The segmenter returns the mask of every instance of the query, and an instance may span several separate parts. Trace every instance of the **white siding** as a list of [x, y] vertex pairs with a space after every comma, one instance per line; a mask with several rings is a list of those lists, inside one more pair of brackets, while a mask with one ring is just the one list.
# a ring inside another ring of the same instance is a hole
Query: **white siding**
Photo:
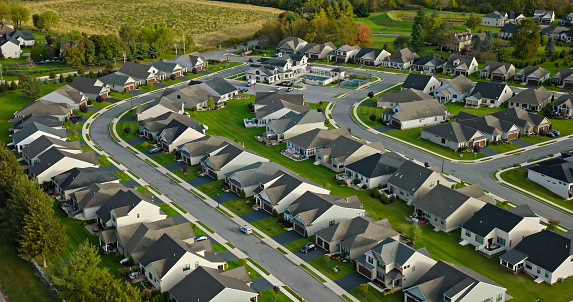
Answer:
[[[142, 201], [135, 207], [125, 216], [121, 217], [117, 217], [115, 222], [112, 218], [112, 225], [117, 228], [137, 223], [153, 222], [167, 218], [167, 215], [161, 213], [159, 207], [153, 204], [148, 202]], [[114, 211], [112, 209], [112, 217], [116, 217]]]
[[319, 217], [314, 220], [310, 226], [306, 226], [306, 230], [309, 237], [310, 236], [321, 230], [326, 228], [330, 226], [330, 222], [333, 221], [335, 222], [331, 224], [341, 223], [340, 222], [352, 219], [356, 217], [363, 217], [365, 213], [365, 209], [359, 209], [340, 207], [341, 206], [333, 206]]
[[537, 171], [528, 170], [528, 179], [541, 185], [545, 187], [549, 190], [565, 199], [571, 199], [568, 191], [572, 184], [570, 183], [563, 182], [543, 174], [536, 172]]

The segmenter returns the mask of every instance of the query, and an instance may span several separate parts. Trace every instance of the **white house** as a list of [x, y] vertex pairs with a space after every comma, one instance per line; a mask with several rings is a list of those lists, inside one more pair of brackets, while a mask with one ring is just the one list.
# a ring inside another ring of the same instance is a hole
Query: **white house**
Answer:
[[466, 99], [466, 106], [471, 107], [487, 106], [491, 108], [496, 108], [502, 105], [506, 101], [512, 97], [513, 93], [512, 89], [504, 82], [500, 83], [478, 81], [475, 87], [472, 91], [470, 95]]
[[10, 146], [14, 146], [19, 154], [25, 146], [26, 147], [36, 140], [42, 136], [50, 137], [58, 140], [67, 141], [67, 134], [65, 129], [55, 129], [36, 122], [33, 122], [28, 125], [22, 128], [21, 130], [10, 135], [13, 141], [7, 145]]
[[95, 152], [93, 151], [81, 153], [71, 153], [59, 150], [58, 148], [53, 147], [41, 154], [38, 159], [40, 161], [30, 168], [29, 172], [32, 177], [36, 177], [38, 184], [51, 181], [51, 178], [70, 169], [70, 167], [85, 168], [93, 167], [95, 168], [99, 166], [99, 163]]
[[537, 22], [539, 22], [543, 24], [549, 24], [553, 22], [555, 17], [555, 15], [554, 11], [544, 10], [535, 10], [534, 13], [533, 20]]
[[137, 82], [133, 77], [126, 75], [121, 74], [117, 73], [111, 73], [99, 78], [98, 80], [105, 84], [109, 86], [110, 90], [118, 92], [128, 92], [134, 90], [137, 86]]
[[467, 77], [468, 75], [473, 73], [478, 70], [478, 63], [474, 56], [469, 56], [453, 54], [449, 56], [447, 63], [443, 66], [446, 73], [452, 75], [463, 75]]
[[401, 90], [414, 89], [419, 90], [426, 94], [429, 94], [441, 86], [441, 82], [436, 76], [432, 75], [426, 75], [422, 74], [410, 73], [402, 85]]
[[290, 112], [278, 119], [272, 121], [266, 125], [266, 132], [262, 135], [269, 140], [273, 140], [280, 142], [314, 129], [329, 129], [325, 124], [325, 118], [322, 112], [318, 112], [315, 108], [303, 113]]
[[573, 198], [573, 162], [565, 161], [557, 159], [558, 160], [550, 160], [538, 163], [538, 165], [528, 169], [528, 174], [527, 179], [537, 183], [545, 187], [552, 192], [560, 196], [566, 200]]
[[219, 149], [223, 147], [227, 144], [231, 144], [233, 142], [231, 140], [225, 137], [205, 135], [197, 139], [184, 143], [179, 149], [183, 161], [189, 165], [196, 165], [200, 164], [201, 160], [212, 150]]
[[20, 46], [18, 41], [14, 40], [5, 40], [7, 41], [0, 42], [0, 50], [4, 58], [8, 59], [13, 58], [19, 58], [21, 54], [21, 51]]
[[505, 23], [507, 17], [505, 13], [501, 13], [497, 11], [495, 11], [482, 16], [482, 21], [481, 25], [483, 26], [502, 27]]
[[15, 118], [22, 118], [30, 114], [47, 116], [54, 117], [62, 121], [62, 123], [66, 121], [66, 118], [70, 117], [73, 113], [73, 107], [67, 104], [58, 103], [54, 103], [43, 100], [39, 100], [26, 105], [16, 112], [14, 114]]
[[127, 62], [122, 65], [117, 74], [132, 77], [136, 82], [136, 86], [140, 86], [144, 85], [148, 83], [153, 83], [165, 78], [165, 74], [161, 73], [157, 68], [151, 65], [142, 64]]
[[487, 139], [482, 132], [476, 129], [457, 122], [452, 122], [425, 128], [421, 130], [421, 138], [433, 142], [433, 143], [447, 147], [455, 151], [462, 149], [473, 148], [476, 146], [482, 147], [486, 145]]
[[519, 81], [528, 85], [533, 85], [537, 86], [540, 85], [548, 79], [550, 74], [549, 71], [543, 68], [536, 66], [529, 65], [523, 69], [517, 72], [514, 77], [515, 81]]
[[22, 149], [22, 158], [19, 160], [24, 160], [28, 165], [33, 166], [39, 162], [39, 156], [52, 147], [71, 153], [82, 153], [83, 150], [79, 141], [70, 141], [70, 142], [55, 138], [47, 136], [41, 136]]
[[437, 185], [442, 184], [446, 186], [452, 185], [442, 174], [438, 167], [432, 167], [428, 168], [418, 165], [412, 161], [406, 160], [391, 176], [387, 181], [387, 189], [391, 194], [395, 194], [397, 198], [404, 200], [410, 205], [424, 197], [425, 195]]
[[[449, 113], [443, 104], [434, 99], [427, 100], [422, 100], [414, 102], [399, 103], [392, 108], [382, 112], [382, 118], [390, 123], [389, 124], [400, 129], [406, 129], [420, 127], [442, 123], [447, 121], [449, 117]], [[420, 110], [421, 107], [425, 110]]]
[[287, 144], [287, 150], [291, 150], [304, 158], [314, 157], [320, 149], [324, 148], [335, 140], [341, 136], [352, 137], [348, 128], [339, 128], [335, 129], [326, 130], [320, 129], [314, 129], [290, 138], [286, 140]]
[[352, 180], [356, 179], [360, 180], [359, 187], [365, 185], [369, 188], [375, 188], [381, 185], [385, 185], [390, 177], [402, 164], [406, 159], [394, 152], [388, 152], [384, 153], [376, 153], [356, 161], [345, 166], [345, 170], [344, 174], [347, 179]]
[[269, 160], [252, 151], [246, 149], [240, 145], [234, 142], [224, 144], [213, 150], [209, 150], [204, 158], [200, 162], [203, 172], [207, 173], [210, 177], [217, 179], [223, 179], [229, 173], [243, 167], [247, 166], [256, 162], [268, 162]]
[[168, 152], [171, 152], [178, 149], [178, 147], [188, 142], [193, 141], [204, 136], [204, 133], [196, 130], [192, 127], [186, 125], [177, 120], [172, 120], [158, 135], [158, 139], [162, 149]]
[[33, 46], [35, 43], [35, 38], [32, 32], [32, 30], [17, 30], [17, 29], [10, 32], [6, 32], [3, 36], [4, 40], [13, 40], [18, 41], [20, 46]]
[[149, 198], [143, 196], [134, 190], [120, 190], [103, 203], [95, 213], [98, 219], [98, 223], [104, 228], [111, 227], [117, 228], [137, 223], [146, 222], [151, 222], [165, 219], [167, 217], [156, 204], [149, 201]]
[[360, 51], [360, 47], [356, 45], [352, 46], [348, 45], [343, 45], [339, 47], [335, 50], [334, 62], [339, 63], [346, 63], [350, 60], [354, 61], [354, 58], [356, 54]]
[[[127, 191], [135, 189], [125, 187], [118, 182], [102, 183], [94, 182], [96, 183], [89, 184], [83, 188], [69, 194], [71, 203], [78, 209], [78, 214], [76, 215], [86, 219], [97, 218], [96, 213], [101, 207], [105, 203], [114, 196], [118, 191]], [[61, 174], [59, 175], [64, 175], [65, 172]]]
[[552, 111], [557, 115], [563, 115], [569, 117], [573, 116], [573, 95], [565, 94], [561, 96], [556, 100], [552, 103]]
[[111, 172], [107, 172], [99, 168], [73, 168], [55, 176], [52, 179], [55, 189], [59, 194], [60, 199], [65, 200], [70, 199], [70, 194], [83, 189], [93, 184], [106, 184], [111, 183], [120, 184], [120, 178]]
[[265, 127], [268, 123], [272, 121], [280, 118], [284, 116], [290, 112], [302, 113], [310, 110], [309, 105], [305, 104], [300, 105], [291, 103], [291, 102], [280, 99], [278, 99], [261, 108], [260, 106], [255, 113], [257, 118], [249, 119], [244, 119], [244, 123], [247, 128], [254, 127]]
[[289, 36], [278, 43], [276, 50], [277, 53], [287, 53], [285, 54], [299, 53], [302, 49], [306, 45], [309, 43], [302, 39], [297, 37]]
[[473, 89], [475, 85], [472, 81], [468, 79], [463, 75], [459, 75], [448, 81], [441, 86], [435, 89], [434, 93], [434, 97], [442, 103], [451, 102], [460, 102], [464, 101], [466, 97], [470, 94]]
[[319, 150], [316, 155], [316, 161], [336, 172], [344, 171], [345, 166], [371, 155], [385, 152], [384, 146], [379, 142], [368, 143], [362, 139], [357, 140], [352, 137], [340, 136], [337, 138], [324, 148]]
[[359, 52], [355, 55], [354, 62], [361, 64], [359, 65], [376, 66], [382, 64], [382, 61], [387, 58], [391, 55], [388, 51], [380, 49], [370, 48], [361, 48]]
[[65, 85], [48, 94], [41, 97], [40, 99], [51, 102], [58, 103], [62, 103], [70, 105], [74, 109], [79, 109], [84, 106], [87, 106], [88, 98], [84, 93], [68, 85]]
[[411, 67], [416, 60], [420, 58], [417, 54], [413, 52], [408, 48], [405, 48], [395, 52], [389, 56], [385, 57], [382, 61], [383, 66], [396, 68], [403, 69], [407, 69]]
[[510, 79], [515, 73], [515, 68], [513, 64], [501, 62], [493, 61], [487, 61], [482, 69], [481, 68], [480, 74], [482, 78], [488, 78], [492, 80], [499, 81], [505, 81]]

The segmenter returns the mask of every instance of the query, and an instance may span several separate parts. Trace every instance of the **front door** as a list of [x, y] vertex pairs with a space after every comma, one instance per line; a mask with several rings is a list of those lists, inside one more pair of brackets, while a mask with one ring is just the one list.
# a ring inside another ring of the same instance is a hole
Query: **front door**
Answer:
[[491, 247], [493, 244], [493, 238], [489, 238], [491, 239], [488, 239], [487, 243], [488, 241], [488, 243], [487, 247]]

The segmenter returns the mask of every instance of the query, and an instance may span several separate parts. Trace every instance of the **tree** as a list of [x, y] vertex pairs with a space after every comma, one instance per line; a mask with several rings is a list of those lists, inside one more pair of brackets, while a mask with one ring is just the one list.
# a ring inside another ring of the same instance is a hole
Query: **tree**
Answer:
[[45, 38], [47, 45], [51, 46], [55, 41], [55, 39], [53, 39], [51, 35], [46, 35]]
[[0, 23], [3, 23], [5, 19], [6, 19], [10, 16], [11, 12], [10, 8], [6, 3], [4, 0], [0, 1]]
[[18, 28], [22, 28], [22, 24], [23, 22], [27, 22], [30, 16], [30, 14], [29, 10], [22, 6], [18, 4], [11, 8], [11, 18], [14, 23], [14, 25], [20, 27]]
[[243, 266], [242, 267], [246, 266], [247, 260], [246, 258], [243, 258], [239, 259], [239, 266]]
[[472, 13], [466, 22], [464, 23], [467, 28], [473, 29], [478, 26], [482, 23], [482, 19], [480, 16], [473, 13]]
[[407, 238], [414, 244], [422, 238], [422, 229], [416, 224], [410, 224], [405, 235], [406, 239]]
[[545, 35], [541, 35], [540, 40], [540, 46], [546, 46], [546, 45], [548, 41], [548, 37]]
[[507, 54], [503, 49], [499, 49], [497, 53], [497, 56], [498, 62], [504, 62], [508, 61], [509, 58]]
[[329, 265], [330, 264], [330, 260], [331, 260], [330, 256], [325, 254], [323, 257], [323, 262], [324, 260], [325, 265]]
[[374, 97], [374, 93], [375, 92], [372, 91], [368, 92], [367, 96], [370, 98], [373, 98]]
[[475, 34], [476, 35], [472, 35], [471, 41], [471, 48], [474, 50], [480, 50], [481, 48], [481, 39], [479, 35]]
[[65, 60], [68, 65], [72, 65], [76, 66], [81, 65], [84, 60], [85, 60], [85, 56], [84, 52], [79, 46], [71, 44], [67, 43], [69, 44], [64, 45], [63, 49], [61, 50], [60, 55]]
[[26, 76], [21, 80], [23, 87], [23, 92], [25, 96], [32, 100], [35, 100], [40, 97], [41, 93], [41, 84], [36, 77], [32, 76]]
[[490, 13], [491, 12], [495, 10], [489, 2], [485, 2], [481, 4], [480, 4], [478, 8], [479, 13], [484, 14]]
[[493, 36], [490, 30], [489, 29], [486, 33], [486, 35], [482, 44], [482, 48], [484, 51], [488, 51], [493, 50], [494, 46], [494, 41]]
[[370, 10], [367, 3], [365, 1], [361, 1], [356, 7], [354, 10], [354, 13], [360, 18], [364, 18], [369, 17], [370, 13]]
[[545, 50], [547, 54], [551, 56], [552, 55], [556, 52], [556, 48], [555, 41], [553, 38], [549, 38], [545, 47]]
[[398, 49], [407, 48], [410, 39], [408, 36], [402, 35], [400, 36], [398, 36], [394, 39], [393, 44], [394, 48]]
[[549, 219], [547, 223], [547, 229], [550, 230], [556, 230], [560, 223], [560, 221], [552, 219]]
[[431, 16], [431, 17], [427, 19], [426, 23], [423, 26], [425, 32], [427, 36], [428, 36], [442, 24], [442, 20], [439, 16], [436, 11], [434, 11]]
[[371, 121], [375, 121], [376, 119], [376, 114], [371, 114], [369, 117], [369, 118]]
[[134, 43], [139, 41], [140, 33], [139, 29], [135, 26], [131, 24], [124, 24], [120, 27], [119, 32], [119, 36], [121, 39], [125, 44], [129, 44]]
[[418, 9], [418, 10], [414, 19], [414, 25], [420, 25], [423, 27], [425, 26], [429, 18], [428, 17], [425, 12], [422, 8]]
[[360, 284], [360, 291], [362, 296], [365, 297], [367, 296], [369, 287], [369, 284], [365, 283], [364, 284]]
[[46, 51], [46, 45], [40, 43], [36, 43], [31, 49], [31, 53], [30, 55], [33, 61], [37, 62], [40, 61], [45, 60], [44, 56]]
[[435, 43], [440, 47], [440, 51], [443, 47], [445, 47], [452, 37], [452, 28], [451, 24], [447, 23], [441, 23], [440, 26], [433, 31], [431, 36], [434, 43]]
[[[51, 11], [44, 11], [39, 17], [38, 22], [38, 26], [36, 26], [40, 31], [41, 33], [42, 29], [45, 29], [46, 33], [48, 33], [50, 29], [58, 25], [59, 21], [58, 16], [57, 14]], [[42, 28], [41, 30], [40, 27]]]
[[358, 30], [356, 34], [355, 38], [352, 44], [354, 45], [358, 45], [363, 46], [372, 44], [372, 33], [371, 29], [364, 24], [360, 22], [357, 22]]
[[211, 110], [215, 109], [215, 105], [212, 97], [209, 97], [208, 101], [207, 102], [207, 107], [210, 111]]
[[[17, 180], [29, 179], [23, 174], [19, 166], [17, 159], [14, 153], [9, 150], [3, 143], [0, 143], [0, 225], [4, 231], [5, 229], [2, 224], [6, 223], [6, 226], [13, 227], [15, 226], [7, 220], [13, 216], [7, 212], [6, 214], [8, 201], [13, 198], [13, 194], [15, 190], [13, 187]], [[0, 232], [0, 235], [14, 239], [10, 232]], [[24, 190], [28, 190], [27, 186]]]
[[32, 20], [33, 26], [37, 28], [40, 32], [43, 30], [43, 25], [39, 22], [40, 16], [39, 14], [33, 14], [32, 16]]
[[276, 285], [273, 287], [273, 291], [274, 291], [277, 296], [280, 291], [280, 287]]
[[540, 40], [540, 25], [532, 20], [526, 19], [521, 22], [522, 23], [517, 25], [513, 36], [512, 44], [514, 48], [513, 54], [514, 58], [523, 59], [535, 58], [537, 54], [537, 48], [539, 44]]
[[421, 49], [421, 47], [423, 47], [425, 40], [425, 34], [423, 29], [421, 25], [419, 24], [415, 24], [413, 30], [411, 40], [411, 45], [413, 49], [417, 51]]

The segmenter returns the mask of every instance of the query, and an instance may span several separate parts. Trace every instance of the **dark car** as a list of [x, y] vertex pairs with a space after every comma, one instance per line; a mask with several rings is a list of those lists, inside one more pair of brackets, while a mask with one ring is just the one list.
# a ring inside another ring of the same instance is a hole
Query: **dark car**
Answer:
[[285, 91], [290, 92], [294, 90], [294, 88], [290, 87]]
[[300, 249], [300, 252], [305, 253], [306, 253], [310, 250], [315, 250], [316, 248], [316, 247], [315, 243], [309, 243], [307, 244]]
[[251, 62], [255, 62], [255, 59], [253, 58], [249, 58], [248, 61]]
[[562, 152], [561, 153], [561, 157], [566, 158], [573, 156], [573, 152], [571, 151], [564, 151]]

